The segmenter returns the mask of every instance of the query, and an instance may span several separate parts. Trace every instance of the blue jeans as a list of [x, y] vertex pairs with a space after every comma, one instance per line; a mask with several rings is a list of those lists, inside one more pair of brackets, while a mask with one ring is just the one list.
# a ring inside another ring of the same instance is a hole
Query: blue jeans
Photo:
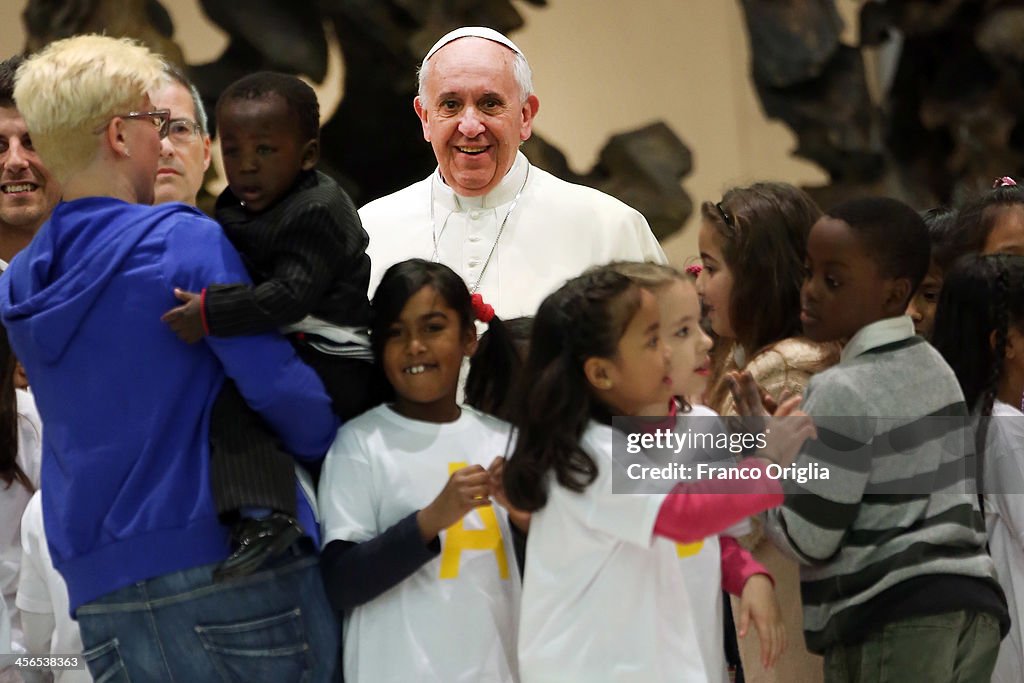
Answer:
[[249, 683], [319, 683], [340, 680], [340, 627], [325, 595], [317, 558], [311, 550], [292, 552], [267, 569], [231, 582], [213, 584], [211, 564], [143, 581], [118, 590], [77, 609], [86, 661], [95, 680], [106, 683], [145, 682], [215, 683], [219, 681]]

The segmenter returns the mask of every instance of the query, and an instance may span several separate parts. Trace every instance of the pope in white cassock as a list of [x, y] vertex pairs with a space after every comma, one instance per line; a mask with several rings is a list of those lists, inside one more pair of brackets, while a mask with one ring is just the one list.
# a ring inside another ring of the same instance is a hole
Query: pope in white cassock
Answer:
[[563, 181], [534, 166], [517, 148], [530, 137], [540, 102], [532, 89], [530, 66], [515, 43], [496, 31], [480, 27], [463, 27], [443, 36], [428, 52], [419, 70], [419, 94], [414, 100], [414, 108], [421, 121], [425, 139], [431, 143], [439, 168], [428, 178], [364, 206], [359, 212], [370, 239], [368, 250], [372, 265], [369, 289], [371, 298], [385, 270], [395, 263], [416, 257], [443, 262], [462, 275], [473, 294], [479, 292], [502, 319], [534, 314], [542, 300], [565, 281], [591, 266], [618, 260], [667, 262], [645, 218], [636, 210], [597, 190]]

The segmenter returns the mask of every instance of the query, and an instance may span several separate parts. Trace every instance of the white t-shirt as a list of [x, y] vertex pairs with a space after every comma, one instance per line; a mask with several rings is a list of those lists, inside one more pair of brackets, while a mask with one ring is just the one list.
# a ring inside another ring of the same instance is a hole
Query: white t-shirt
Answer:
[[[721, 575], [721, 551], [718, 536], [712, 536], [700, 541], [689, 544], [677, 544], [676, 548], [693, 612], [697, 639], [709, 682], [727, 683], [728, 677], [724, 651], [724, 620]], [[693, 424], [693, 430], [712, 431], [711, 422], [719, 423], [717, 414], [706, 406], [694, 405], [689, 412], [679, 414], [681, 418], [697, 418]], [[673, 458], [680, 463], [689, 461], [688, 454], [683, 452]], [[680, 420], [680, 426], [685, 428], [687, 424], [685, 420]], [[732, 536], [737, 529], [732, 528], [727, 533]], [[706, 454], [701, 453], [699, 459], [707, 460]], [[747, 521], [739, 523], [747, 526]]]
[[[21, 573], [16, 602], [22, 612], [24, 627], [25, 642], [33, 654], [44, 654], [48, 653], [66, 655], [81, 653], [83, 648], [78, 623], [70, 618], [69, 599], [65, 582], [53, 566], [44, 531], [41, 496], [38, 491], [30, 500], [22, 519], [22, 539], [23, 551]], [[91, 683], [92, 679], [87, 669], [60, 671], [53, 671], [55, 683]], [[46, 615], [38, 623], [50, 627], [45, 631], [36, 633], [33, 625], [35, 615]]]
[[[0, 481], [0, 591], [5, 602], [10, 621], [11, 647], [14, 652], [24, 652], [20, 618], [15, 602], [22, 555], [21, 536], [21, 521], [23, 513], [32, 495], [21, 483], [14, 481], [8, 488]], [[28, 391], [16, 389], [18, 420], [18, 450], [16, 461], [32, 483], [34, 488], [38, 488], [40, 479], [42, 426], [34, 399]]]
[[613, 439], [624, 436], [610, 427], [591, 421], [581, 439], [581, 447], [597, 464], [598, 478], [581, 493], [571, 492], [551, 479], [547, 504], [532, 516], [528, 539], [519, 644], [520, 671], [522, 683], [617, 683], [706, 682], [708, 678], [694, 624], [694, 612], [675, 544], [652, 533], [664, 496], [612, 493]]
[[[506, 512], [496, 505], [475, 510], [440, 535], [442, 553], [399, 584], [345, 615], [343, 652], [346, 683], [510, 683], [518, 680], [516, 662], [516, 636], [521, 587]], [[496, 456], [508, 454], [510, 425], [465, 406], [456, 422], [441, 424], [410, 420], [381, 405], [344, 425], [326, 458], [319, 495], [324, 544], [337, 540], [365, 543], [437, 498], [454, 470], [474, 463], [487, 468]]]
[[995, 401], [986, 438], [984, 475], [985, 490], [993, 493], [985, 493], [985, 514], [991, 555], [997, 571], [997, 577], [1005, 593], [1012, 623], [1009, 633], [1002, 641], [992, 679], [993, 683], [1019, 683], [1024, 669], [1024, 584], [1024, 413], [1000, 401]]
[[386, 269], [396, 263], [415, 257], [442, 262], [461, 275], [471, 288], [479, 279], [479, 292], [502, 319], [535, 314], [542, 300], [569, 279], [581, 274], [586, 268], [615, 260], [668, 262], [644, 216], [626, 204], [593, 188], [569, 183], [531, 165], [520, 151], [506, 176], [486, 196], [458, 197], [435, 170], [430, 177], [365, 205], [359, 211], [362, 224], [369, 237], [367, 252], [371, 260], [369, 292], [372, 297]]

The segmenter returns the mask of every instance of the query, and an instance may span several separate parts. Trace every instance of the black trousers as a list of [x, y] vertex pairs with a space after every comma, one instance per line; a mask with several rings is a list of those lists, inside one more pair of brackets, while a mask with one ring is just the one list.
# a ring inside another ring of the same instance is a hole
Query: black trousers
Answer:
[[[268, 508], [294, 516], [296, 512], [296, 485], [294, 469], [295, 459], [285, 451], [279, 439], [266, 422], [246, 404], [234, 383], [228, 380], [213, 406], [210, 432], [211, 454], [211, 483], [217, 511], [225, 523], [237, 520], [239, 510], [244, 507]], [[374, 363], [324, 354], [301, 342], [295, 342], [298, 355], [317, 372], [331, 397], [333, 410], [343, 420], [349, 419], [380, 403], [387, 384]]]

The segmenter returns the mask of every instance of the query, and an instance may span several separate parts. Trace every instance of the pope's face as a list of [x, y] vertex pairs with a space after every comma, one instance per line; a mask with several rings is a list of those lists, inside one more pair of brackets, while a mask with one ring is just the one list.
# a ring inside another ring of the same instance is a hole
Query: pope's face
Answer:
[[431, 143], [444, 180], [457, 194], [468, 197], [484, 195], [500, 183], [513, 164], [520, 143], [531, 136], [533, 119], [539, 107], [539, 100], [533, 95], [522, 101], [513, 71], [514, 53], [505, 46], [483, 38], [469, 37], [456, 40], [443, 47], [431, 57], [422, 97], [414, 99], [414, 107], [422, 123], [424, 138]]

